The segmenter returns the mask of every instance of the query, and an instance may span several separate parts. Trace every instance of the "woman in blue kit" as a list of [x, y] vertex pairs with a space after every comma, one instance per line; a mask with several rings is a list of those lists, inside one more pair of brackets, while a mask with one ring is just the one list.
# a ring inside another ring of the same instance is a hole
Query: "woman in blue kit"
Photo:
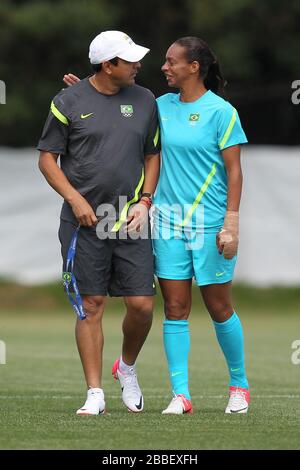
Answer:
[[[176, 40], [167, 51], [165, 63], [162, 68], [169, 86], [180, 89], [179, 94], [170, 93], [157, 98], [161, 130], [162, 166], [155, 198], [153, 244], [156, 263], [156, 270], [164, 300], [165, 318], [163, 330], [164, 343], [174, 397], [162, 414], [176, 414], [193, 413], [193, 408], [188, 383], [188, 360], [190, 341], [188, 318], [191, 310], [191, 292], [193, 277], [199, 286], [205, 304], [212, 319], [218, 341], [225, 357], [230, 375], [229, 390], [229, 400], [225, 413], [247, 413], [250, 400], [249, 388], [245, 370], [243, 332], [240, 320], [232, 305], [231, 296], [231, 283], [235, 267], [238, 244], [239, 208], [242, 185], [242, 173], [240, 163], [240, 145], [247, 142], [237, 112], [233, 106], [218, 95], [224, 84], [217, 59], [206, 43], [199, 38], [187, 37]], [[63, 81], [70, 86], [79, 79], [73, 75], [67, 75]]]
[[240, 320], [232, 305], [231, 296], [231, 283], [233, 276], [238, 245], [239, 208], [242, 185], [242, 173], [240, 163], [240, 145], [247, 142], [237, 112], [233, 106], [218, 95], [224, 83], [216, 57], [204, 41], [195, 37], [186, 37], [177, 40], [168, 49], [162, 70], [170, 87], [180, 88], [179, 94], [170, 93], [157, 98], [161, 131], [162, 155], [162, 167], [155, 199], [153, 242], [156, 265], [156, 272], [164, 298], [165, 318], [163, 330], [164, 344], [174, 397], [162, 414], [181, 414], [193, 412], [188, 383], [188, 357], [190, 346], [190, 339], [188, 319], [191, 308], [191, 290], [193, 277], [199, 287], [205, 304], [214, 324], [217, 338], [226, 360], [230, 376], [229, 399], [225, 413], [247, 413], [250, 398], [248, 382], [245, 374], [243, 332]]

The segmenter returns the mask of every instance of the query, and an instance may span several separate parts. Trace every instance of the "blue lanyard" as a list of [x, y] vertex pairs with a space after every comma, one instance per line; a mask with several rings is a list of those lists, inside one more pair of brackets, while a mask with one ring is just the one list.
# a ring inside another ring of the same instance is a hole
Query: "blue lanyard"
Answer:
[[[76, 229], [74, 233], [68, 250], [66, 266], [66, 270], [63, 274], [63, 285], [65, 289], [71, 304], [75, 312], [80, 320], [84, 320], [86, 317], [83, 307], [82, 299], [79, 292], [75, 276], [73, 272], [75, 254], [76, 252], [76, 247], [80, 225]], [[72, 285], [75, 295], [75, 299], [72, 295], [69, 288], [70, 285]]]

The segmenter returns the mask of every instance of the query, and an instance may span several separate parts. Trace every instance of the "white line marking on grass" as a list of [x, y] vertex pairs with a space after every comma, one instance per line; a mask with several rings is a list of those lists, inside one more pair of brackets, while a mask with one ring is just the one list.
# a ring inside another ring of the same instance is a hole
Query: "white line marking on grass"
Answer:
[[[33, 395], [25, 394], [23, 395], [0, 395], [0, 399], [34, 399], [63, 399], [61, 400], [70, 399], [76, 399], [83, 396], [78, 394], [70, 396], [71, 395]], [[276, 398], [300, 399], [300, 395], [251, 395], [252, 399], [261, 398], [265, 399]], [[193, 395], [193, 399], [221, 399], [228, 398], [228, 395]], [[143, 394], [149, 399], [167, 399], [171, 395], [151, 395]], [[121, 395], [109, 395], [108, 393], [107, 397], [111, 399], [119, 399]]]

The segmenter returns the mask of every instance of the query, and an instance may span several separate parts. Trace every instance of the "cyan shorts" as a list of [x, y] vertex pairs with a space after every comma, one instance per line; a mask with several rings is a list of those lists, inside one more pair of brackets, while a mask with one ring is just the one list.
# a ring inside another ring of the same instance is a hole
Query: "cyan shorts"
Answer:
[[173, 231], [169, 239], [159, 238], [153, 240], [153, 248], [155, 259], [155, 273], [157, 277], [172, 280], [183, 280], [195, 278], [197, 285], [201, 286], [212, 284], [226, 283], [232, 280], [237, 257], [230, 260], [225, 259], [223, 254], [219, 254], [216, 242], [217, 233], [196, 233], [193, 237], [186, 233]]

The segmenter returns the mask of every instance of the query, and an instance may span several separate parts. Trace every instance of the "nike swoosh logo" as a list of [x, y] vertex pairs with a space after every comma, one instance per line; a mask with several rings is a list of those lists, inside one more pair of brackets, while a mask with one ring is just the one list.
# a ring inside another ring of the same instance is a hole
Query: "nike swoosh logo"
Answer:
[[229, 369], [233, 372], [235, 372], [239, 370], [240, 370], [240, 368], [232, 369], [233, 368]]
[[237, 410], [231, 410], [230, 408], [230, 412], [233, 413], [237, 413], [244, 410], [248, 408], [249, 407], [244, 407], [244, 408]]
[[172, 373], [171, 376], [171, 377], [175, 377], [176, 376], [182, 374], [182, 372], [174, 372], [176, 373]]
[[84, 119], [94, 114], [95, 113], [91, 113], [87, 114], [81, 114], [81, 119]]
[[218, 277], [222, 276], [225, 272], [220, 272], [222, 273], [218, 272], [216, 273], [216, 277]]
[[142, 401], [143, 399], [141, 395], [140, 400], [140, 401], [138, 405], [135, 405], [135, 407], [139, 410], [141, 410], [142, 406]]

